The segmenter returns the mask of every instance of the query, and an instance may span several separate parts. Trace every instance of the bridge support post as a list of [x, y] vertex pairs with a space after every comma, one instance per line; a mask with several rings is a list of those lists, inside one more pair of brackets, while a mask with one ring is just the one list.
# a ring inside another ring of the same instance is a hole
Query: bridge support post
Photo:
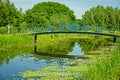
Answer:
[[116, 41], [117, 41], [116, 37], [112, 38], [114, 39], [114, 46], [116, 46]]
[[37, 34], [35, 34], [34, 37], [34, 52], [37, 52]]

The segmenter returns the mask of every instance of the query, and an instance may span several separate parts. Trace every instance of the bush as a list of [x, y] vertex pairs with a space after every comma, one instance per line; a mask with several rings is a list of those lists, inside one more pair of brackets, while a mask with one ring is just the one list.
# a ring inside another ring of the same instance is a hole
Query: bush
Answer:
[[0, 34], [6, 34], [7, 32], [7, 28], [5, 27], [0, 27]]

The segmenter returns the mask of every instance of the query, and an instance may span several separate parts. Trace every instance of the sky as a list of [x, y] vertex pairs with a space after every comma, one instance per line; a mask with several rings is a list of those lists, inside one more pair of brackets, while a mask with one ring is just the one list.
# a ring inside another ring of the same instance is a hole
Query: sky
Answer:
[[64, 4], [72, 10], [74, 11], [74, 16], [75, 14], [76, 18], [80, 19], [84, 13], [88, 10], [93, 7], [96, 7], [99, 3], [99, 5], [103, 5], [104, 7], [109, 6], [111, 6], [115, 8], [116, 7], [120, 8], [120, 0], [9, 0], [14, 3], [15, 7], [18, 9], [22, 8], [24, 13], [27, 9], [31, 9], [34, 5], [38, 3], [51, 1], [54, 2], [58, 2], [62, 4]]

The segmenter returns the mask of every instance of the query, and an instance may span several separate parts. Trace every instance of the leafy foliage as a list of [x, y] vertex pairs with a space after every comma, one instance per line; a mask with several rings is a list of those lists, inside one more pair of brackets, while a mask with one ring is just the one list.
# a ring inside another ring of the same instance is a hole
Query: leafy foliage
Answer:
[[11, 4], [9, 0], [3, 0], [5, 1], [1, 0], [0, 1], [0, 27], [4, 26], [11, 25], [18, 27], [22, 21], [23, 19], [23, 18], [22, 14], [18, 11], [17, 10], [12, 2]]
[[120, 30], [120, 9], [118, 8], [108, 7], [104, 7], [101, 5], [96, 6], [98, 7], [94, 7], [87, 11], [85, 13], [82, 17], [82, 19], [76, 19], [73, 11], [71, 10], [66, 6], [57, 2], [44, 2], [36, 4], [32, 9], [27, 10], [25, 14], [23, 13], [22, 12], [22, 8], [18, 11], [15, 7], [13, 3], [10, 2], [10, 0], [0, 0], [0, 31], [1, 31], [0, 33], [7, 33], [7, 27], [4, 27], [9, 25], [11, 27], [10, 32], [10, 33], [27, 32], [32, 32], [57, 31], [69, 31], [73, 32], [82, 30], [83, 31], [89, 31], [91, 30], [95, 32], [101, 32], [104, 30], [111, 32], [115, 31], [116, 30]]
[[101, 5], [96, 6], [98, 7], [94, 7], [87, 11], [86, 11], [84, 15], [83, 15], [81, 20], [79, 20], [79, 23], [82, 25], [90, 25], [94, 27], [94, 28], [99, 26], [103, 26], [108, 29], [110, 30], [114, 30], [112, 29], [114, 28], [118, 30], [120, 29], [120, 9], [118, 8], [106, 7], [106, 8]]
[[55, 2], [44, 2], [36, 4], [33, 8], [26, 11], [26, 21], [29, 25], [31, 23], [35, 24], [39, 24], [43, 27], [50, 26], [50, 25], [55, 26], [59, 26], [61, 24], [65, 24], [67, 26], [72, 22], [75, 20], [75, 16], [73, 15], [73, 11], [69, 9], [69, 8], [62, 4]]
[[85, 80], [119, 80], [120, 78], [120, 66], [119, 68], [120, 62], [120, 57], [119, 59], [120, 55], [120, 50], [118, 49], [117, 48], [114, 52], [113, 50], [111, 54], [108, 54], [110, 55], [104, 58], [105, 59], [101, 58], [103, 59], [98, 59], [94, 66], [90, 67], [90, 68], [86, 73], [84, 77], [85, 77]]

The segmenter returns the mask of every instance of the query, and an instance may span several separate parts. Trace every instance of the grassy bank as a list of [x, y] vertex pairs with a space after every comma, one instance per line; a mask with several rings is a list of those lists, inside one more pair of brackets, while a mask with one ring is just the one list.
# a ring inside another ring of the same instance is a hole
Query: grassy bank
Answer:
[[118, 49], [114, 50], [116, 51], [111, 52], [110, 56], [108, 57], [106, 57], [103, 59], [104, 58], [97, 60], [98, 61], [94, 64], [96, 65], [90, 66], [90, 67], [88, 71], [87, 70], [87, 74], [85, 74], [84, 78], [85, 76], [85, 80], [120, 80], [120, 50]]
[[[2, 35], [1, 33], [0, 38], [0, 46], [3, 47], [12, 47], [16, 46], [14, 47], [18, 46], [29, 45], [33, 45], [34, 40], [34, 36], [33, 35], [21, 34], [4, 34]], [[87, 34], [86, 36], [81, 35], [83, 36], [79, 35], [73, 35], [75, 36], [71, 35], [68, 35], [64, 34], [62, 35], [39, 35], [37, 41], [38, 39], [38, 44], [40, 42], [44, 43], [45, 41], [46, 43], [49, 42], [49, 44], [52, 40], [52, 42], [57, 41], [58, 41], [71, 38], [88, 38]]]
[[[111, 44], [112, 40], [112, 38], [100, 36], [83, 35], [73, 34], [60, 34], [58, 35], [50, 34], [48, 35], [38, 35], [37, 38], [37, 51], [52, 53], [54, 54], [54, 53], [58, 54], [58, 52], [67, 52], [65, 53], [66, 55], [68, 51], [72, 51], [73, 48], [75, 43], [78, 43], [84, 51], [85, 52], [87, 52], [91, 50], [95, 50], [108, 44]], [[8, 49], [19, 48], [25, 46], [32, 46], [33, 48], [34, 42], [34, 35], [20, 34], [5, 34], [7, 35], [3, 34], [5, 35], [0, 35], [0, 50], [3, 49]], [[49, 52], [50, 51], [52, 52]]]
[[29, 35], [13, 34], [3, 34], [5, 35], [0, 35], [0, 46], [3, 47], [17, 47], [18, 46], [19, 47], [20, 46], [29, 44], [33, 42], [33, 37]]
[[[120, 49], [119, 51], [118, 49], [114, 51], [109, 54], [109, 57], [100, 58], [95, 61], [93, 65], [89, 59], [89, 61], [87, 60], [85, 61], [77, 59], [75, 60], [70, 61], [70, 64], [72, 65], [66, 66], [62, 66], [60, 67], [55, 65], [44, 67], [46, 68], [35, 70], [37, 71], [29, 71], [21, 72], [18, 74], [24, 78], [27, 78], [29, 80], [36, 80], [35, 76], [36, 77], [38, 77], [37, 79], [41, 78], [43, 80], [59, 80], [57, 79], [64, 80], [120, 80], [120, 66], [119, 68], [120, 64]], [[76, 64], [78, 65], [75, 65]]]
[[[98, 61], [97, 59], [93, 65], [91, 61], [90, 63], [90, 60], [86, 61], [80, 60], [82, 61], [78, 60], [67, 62], [71, 64], [72, 65], [60, 67], [55, 65], [46, 67], [42, 69], [35, 71], [27, 71], [20, 73], [20, 76], [24, 77], [22, 78], [27, 78], [31, 80], [36, 80], [32, 78], [38, 76], [42, 76], [43, 80], [58, 79], [59, 76], [61, 80], [71, 79], [72, 80], [76, 79], [80, 80], [79, 79], [92, 80], [119, 80], [120, 78], [120, 51], [118, 48], [116, 51], [110, 52], [109, 57], [99, 58]], [[98, 45], [103, 44], [99, 42], [107, 43], [106, 40], [103, 42], [104, 38], [104, 36], [101, 40], [101, 37], [97, 37], [85, 35], [69, 35], [64, 34], [60, 35], [39, 35], [38, 38], [38, 44], [41, 44], [37, 46], [39, 47], [39, 48], [46, 51], [49, 51], [49, 48], [51, 51], [55, 51], [52, 53], [54, 53], [60, 50], [56, 49], [58, 47], [63, 46], [62, 47], [58, 49], [63, 50], [67, 50], [67, 48], [72, 45], [70, 45], [66, 46], [67, 42], [66, 42], [62, 45], [62, 41], [71, 39], [72, 38], [90, 38], [92, 41], [92, 43], [86, 43], [89, 41], [85, 41], [87, 42], [85, 43], [90, 45], [90, 48], [93, 43], [99, 44], [98, 43], [100, 44]], [[14, 34], [9, 34], [11, 35], [0, 35], [0, 49], [6, 47], [15, 48], [20, 46], [20, 47], [24, 45], [32, 45], [33, 47], [34, 37], [31, 35]], [[47, 46], [47, 48], [43, 47], [43, 45]], [[57, 44], [53, 45], [55, 41], [56, 43]], [[84, 46], [86, 47], [87, 46], [88, 48], [88, 45]], [[15, 57], [14, 56], [15, 54], [11, 56]], [[5, 56], [1, 56], [2, 58]], [[61, 42], [59, 42], [60, 40]], [[82, 67], [81, 65], [82, 63]], [[75, 66], [76, 65], [78, 66]]]
[[[21, 34], [0, 34], [0, 46], [9, 46], [21, 44], [26, 44], [33, 43], [34, 38], [33, 35]], [[92, 35], [84, 34], [78, 35], [80, 34], [54, 34], [56, 35], [52, 34], [47, 34], [49, 35], [38, 35], [38, 40], [37, 38], [38, 42], [43, 42], [58, 41], [63, 41], [67, 39], [67, 40], [73, 38], [77, 38], [81, 39], [85, 38], [86, 40], [86, 38], [90, 39], [94, 39], [93, 40], [97, 38], [100, 38], [98, 39], [103, 38], [108, 38], [110, 37], [105, 37]]]

